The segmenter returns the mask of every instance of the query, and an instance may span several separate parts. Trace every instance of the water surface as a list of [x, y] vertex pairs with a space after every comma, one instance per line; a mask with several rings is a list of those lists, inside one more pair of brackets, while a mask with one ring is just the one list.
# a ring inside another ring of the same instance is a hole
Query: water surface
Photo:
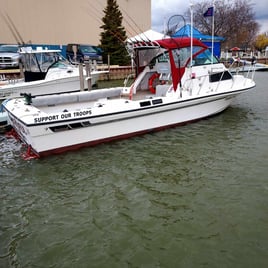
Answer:
[[268, 93], [267, 88], [268, 72], [260, 72], [255, 75], [257, 85], [256, 89], [243, 95], [238, 96], [229, 109], [217, 116], [188, 125], [138, 137], [106, 144], [39, 160], [25, 161], [20, 158], [21, 145], [15, 141], [0, 136], [0, 185], [0, 267], [159, 267], [268, 267]]

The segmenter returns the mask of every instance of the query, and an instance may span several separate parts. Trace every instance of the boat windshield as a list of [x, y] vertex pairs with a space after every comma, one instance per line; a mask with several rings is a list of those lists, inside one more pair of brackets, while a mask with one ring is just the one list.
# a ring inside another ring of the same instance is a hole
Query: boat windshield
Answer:
[[165, 50], [159, 47], [155, 48], [153, 48], [147, 49], [149, 48], [143, 49], [141, 49], [137, 51], [136, 63], [141, 67], [147, 66], [148, 65], [152, 65], [155, 60], [155, 59], [158, 55], [162, 55], [159, 57], [163, 57], [162, 54]]
[[205, 50], [205, 51], [199, 54], [195, 57], [194, 57], [193, 61], [193, 65], [197, 66], [199, 65], [203, 65], [219, 63], [218, 59], [213, 55], [212, 54], [210, 50], [208, 49]]
[[55, 52], [42, 52], [40, 53], [24, 53], [22, 58], [24, 66], [26, 71], [39, 72], [47, 72], [50, 67], [57, 67], [65, 65], [61, 55], [59, 53]]
[[[203, 65], [215, 63], [219, 63], [216, 57], [212, 56], [212, 54], [208, 48], [204, 52], [200, 53], [203, 48], [204, 47], [194, 46], [193, 45], [193, 49], [192, 53], [193, 57], [192, 64], [195, 66], [199, 65]], [[189, 47], [184, 47], [186, 48], [174, 49], [173, 48], [172, 52], [176, 66], [177, 68], [182, 67], [187, 65], [189, 68], [190, 64], [191, 52], [191, 48]]]

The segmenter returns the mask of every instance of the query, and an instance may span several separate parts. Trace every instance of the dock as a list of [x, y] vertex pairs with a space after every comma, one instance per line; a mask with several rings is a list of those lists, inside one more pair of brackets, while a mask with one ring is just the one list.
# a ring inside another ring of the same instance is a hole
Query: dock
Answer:
[[[109, 72], [104, 74], [101, 74], [98, 80], [102, 81], [113, 80], [117, 80], [124, 79], [130, 74], [134, 72], [133, 68], [130, 66], [122, 66], [114, 65], [110, 66], [106, 65], [97, 65], [97, 70], [103, 71], [104, 70], [109, 70]], [[0, 69], [0, 81], [4, 79], [2, 78], [9, 79], [9, 80], [21, 78], [20, 69]]]

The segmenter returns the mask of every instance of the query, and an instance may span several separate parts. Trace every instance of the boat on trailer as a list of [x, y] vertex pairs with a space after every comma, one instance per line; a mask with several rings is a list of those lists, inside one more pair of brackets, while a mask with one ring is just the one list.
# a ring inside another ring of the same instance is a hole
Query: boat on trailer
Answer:
[[128, 87], [123, 87], [100, 89], [84, 92], [68, 93], [34, 97], [25, 93], [24, 98], [17, 98], [6, 101], [3, 105], [8, 114], [9, 120], [17, 137], [28, 146], [28, 155], [40, 157], [123, 138], [127, 138], [133, 136], [163, 129], [194, 121], [220, 113], [229, 106], [234, 97], [249, 90], [256, 85], [252, 78], [231, 74], [228, 69], [213, 56], [205, 44], [196, 39], [184, 38], [171, 38], [154, 41], [139, 41], [128, 45], [134, 56], [136, 67], [136, 80]]

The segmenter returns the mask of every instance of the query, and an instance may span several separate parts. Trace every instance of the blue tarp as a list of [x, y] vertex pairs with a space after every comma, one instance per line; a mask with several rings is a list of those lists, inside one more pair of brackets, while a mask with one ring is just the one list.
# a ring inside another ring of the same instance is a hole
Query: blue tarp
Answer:
[[[199, 40], [205, 44], [211, 49], [212, 47], [212, 36], [203, 34], [198, 30], [194, 27], [193, 28], [193, 38], [199, 39]], [[190, 37], [191, 35], [191, 25], [187, 24], [175, 33], [172, 37]], [[220, 41], [222, 41], [225, 39], [222, 37], [214, 36], [214, 47], [213, 52], [215, 56], [220, 57], [220, 52], [221, 48], [220, 45]]]

